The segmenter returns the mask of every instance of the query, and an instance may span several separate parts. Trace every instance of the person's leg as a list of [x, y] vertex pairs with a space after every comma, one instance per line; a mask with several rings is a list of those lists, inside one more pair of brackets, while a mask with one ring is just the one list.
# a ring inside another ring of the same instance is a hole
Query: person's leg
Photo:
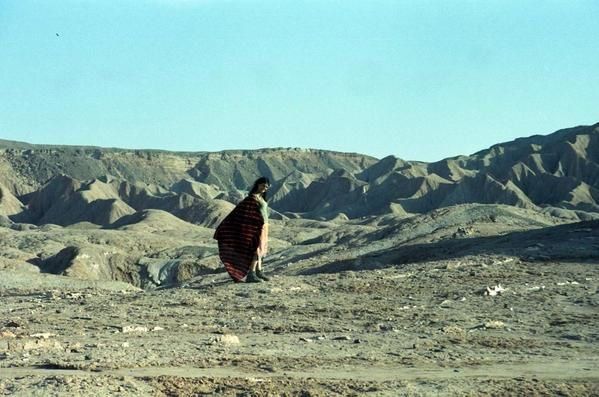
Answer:
[[256, 274], [257, 277], [265, 281], [269, 281], [270, 279], [263, 274], [262, 269], [262, 257], [260, 256], [258, 256], [258, 260]]
[[246, 282], [262, 282], [263, 280], [259, 277], [257, 275], [256, 269], [260, 261], [259, 262], [259, 257], [256, 255], [253, 259], [250, 265], [250, 270], [246, 278]]

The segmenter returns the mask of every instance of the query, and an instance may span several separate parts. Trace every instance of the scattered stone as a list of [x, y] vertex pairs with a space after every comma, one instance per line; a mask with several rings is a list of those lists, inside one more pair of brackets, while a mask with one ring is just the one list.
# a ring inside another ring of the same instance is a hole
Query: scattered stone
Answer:
[[487, 329], [499, 329], [504, 328], [505, 324], [501, 321], [496, 320], [492, 320], [484, 323], [484, 327]]
[[218, 335], [218, 336], [214, 338], [213, 342], [225, 345], [239, 345], [240, 343], [238, 336], [231, 334], [227, 334], [223, 335]]
[[499, 284], [498, 285], [491, 287], [486, 287], [486, 291], [485, 291], [484, 295], [489, 296], [496, 296], [503, 293], [503, 292], [507, 290], [504, 288]]
[[49, 349], [62, 349], [63, 347], [60, 343], [54, 340], [50, 339], [28, 339], [0, 339], [0, 352], [27, 352], [32, 350]]
[[460, 261], [456, 261], [458, 262], [451, 262], [447, 264], [446, 263], [445, 269], [448, 270], [453, 270], [457, 269], [461, 267], [463, 263]]
[[23, 326], [19, 323], [15, 321], [11, 320], [5, 324], [5, 327], [12, 328], [19, 328]]
[[442, 308], [448, 308], [452, 307], [452, 301], [450, 300], [443, 300], [445, 301], [441, 302], [439, 306]]
[[450, 325], [443, 328], [442, 330], [449, 340], [453, 342], [463, 342], [466, 338], [466, 331], [462, 328], [458, 326], [454, 325]]
[[389, 324], [385, 324], [381, 323], [382, 324], [377, 324], [376, 328], [377, 327], [379, 331], [396, 331], [395, 327]]
[[37, 333], [29, 335], [29, 336], [33, 338], [44, 339], [49, 339], [47, 338], [58, 336], [56, 335], [57, 334], [45, 332], [47, 333]]
[[123, 333], [144, 332], [148, 332], [149, 331], [147, 327], [140, 326], [136, 326], [130, 325], [132, 326], [122, 326], [119, 330]]
[[528, 291], [534, 292], [539, 291], [545, 289], [545, 286], [543, 285], [539, 286], [535, 286], [528, 288]]
[[345, 336], [338, 336], [333, 338], [333, 340], [340, 341], [347, 341], [351, 339], [349, 336], [343, 335]]
[[272, 365], [262, 364], [257, 367], [265, 371], [270, 372], [276, 372], [276, 370]]

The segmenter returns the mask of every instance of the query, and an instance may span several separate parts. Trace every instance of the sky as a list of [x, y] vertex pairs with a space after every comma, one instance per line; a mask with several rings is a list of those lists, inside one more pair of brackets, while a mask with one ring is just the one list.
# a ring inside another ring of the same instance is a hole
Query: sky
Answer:
[[501, 142], [536, 134], [547, 134], [562, 128], [599, 123], [599, 0], [573, 0], [447, 0], [363, 1], [341, 0], [0, 0], [0, 138], [35, 143], [188, 151], [212, 151], [274, 147], [297, 147], [362, 153], [379, 158], [392, 155], [408, 160], [432, 161], [463, 154], [467, 155]]

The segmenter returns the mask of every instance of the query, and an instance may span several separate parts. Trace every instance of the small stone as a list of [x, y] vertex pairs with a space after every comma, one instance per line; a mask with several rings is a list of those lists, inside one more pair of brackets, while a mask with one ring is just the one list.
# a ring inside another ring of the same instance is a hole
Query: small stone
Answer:
[[486, 291], [485, 291], [484, 295], [491, 296], [496, 296], [504, 292], [507, 289], [503, 288], [499, 283], [498, 285], [491, 287], [486, 287]]
[[443, 308], [448, 308], [452, 306], [452, 301], [450, 300], [445, 300], [441, 302], [439, 306]]
[[484, 323], [484, 327], [488, 329], [500, 329], [504, 327], [505, 325], [502, 321], [494, 320], [493, 321], [489, 321]]
[[345, 336], [338, 336], [333, 338], [333, 340], [340, 341], [346, 341], [352, 339], [348, 336], [344, 335]]
[[216, 337], [214, 341], [221, 344], [228, 345], [236, 345], [240, 344], [240, 340], [239, 340], [238, 336], [230, 334], [226, 334], [224, 335], [220, 335]]
[[535, 286], [528, 288], [528, 291], [534, 292], [539, 291], [545, 289], [545, 286], [543, 285], [539, 286]]
[[38, 333], [32, 334], [29, 336], [33, 338], [44, 339], [48, 339], [48, 338], [57, 336], [56, 334], [47, 332], [45, 333]]
[[122, 326], [120, 330], [123, 333], [142, 332], [148, 332], [148, 328], [147, 327], [139, 326]]
[[151, 331], [155, 332], [158, 331], [162, 331], [165, 329], [159, 326], [154, 326], [156, 327], [153, 327]]

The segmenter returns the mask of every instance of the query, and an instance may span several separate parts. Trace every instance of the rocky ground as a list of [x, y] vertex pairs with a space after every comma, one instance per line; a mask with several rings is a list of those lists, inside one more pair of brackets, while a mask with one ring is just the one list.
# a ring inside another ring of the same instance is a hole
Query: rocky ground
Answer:
[[[67, 395], [178, 396], [184, 395], [265, 396], [310, 396], [543, 395], [590, 396], [599, 394], [599, 227], [596, 222], [565, 224], [511, 215], [512, 222], [498, 222], [496, 210], [485, 222], [469, 213], [470, 224], [461, 221], [462, 208], [452, 212], [452, 221], [441, 213], [403, 220], [380, 219], [349, 223], [340, 228], [322, 224], [273, 225], [274, 250], [267, 264], [272, 280], [258, 284], [234, 284], [221, 272], [201, 274], [183, 282], [144, 290], [121, 281], [85, 280], [5, 266], [0, 274], [0, 395], [35, 396]], [[13, 259], [34, 246], [59, 229], [45, 231], [4, 230], [3, 242], [11, 241]], [[62, 246], [54, 233], [54, 252]], [[105, 231], [78, 231], [99, 236]], [[165, 232], [158, 230], [152, 239]]]

